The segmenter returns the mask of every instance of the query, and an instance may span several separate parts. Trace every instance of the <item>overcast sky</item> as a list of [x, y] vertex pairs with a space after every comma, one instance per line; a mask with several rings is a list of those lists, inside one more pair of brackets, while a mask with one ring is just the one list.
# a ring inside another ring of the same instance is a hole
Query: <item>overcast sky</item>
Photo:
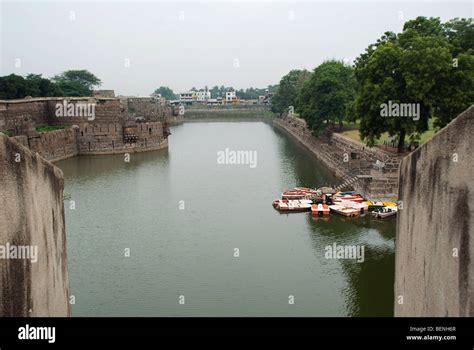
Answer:
[[300, 68], [312, 69], [323, 61], [332, 58], [352, 60], [386, 31], [401, 31], [403, 22], [420, 15], [441, 17], [443, 21], [456, 17], [473, 17], [473, 0], [459, 1], [392, 2], [382, 1], [296, 2], [278, 1], [252, 2], [197, 1], [185, 2], [150, 1], [146, 2], [124, 1], [90, 1], [74, 2], [68, 1], [2, 2], [1, 9], [0, 75], [38, 73], [48, 77], [69, 69], [88, 69], [103, 81], [102, 89], [114, 89], [116, 94], [147, 96], [161, 85], [170, 86], [176, 93], [195, 87], [222, 85], [239, 88], [260, 87], [278, 83], [279, 79], [291, 69]]

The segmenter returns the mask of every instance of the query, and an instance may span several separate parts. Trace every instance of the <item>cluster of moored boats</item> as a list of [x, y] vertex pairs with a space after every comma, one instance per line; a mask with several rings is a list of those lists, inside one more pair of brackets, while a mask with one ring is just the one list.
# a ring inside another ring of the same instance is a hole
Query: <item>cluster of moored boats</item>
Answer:
[[352, 217], [360, 215], [364, 213], [371, 212], [374, 217], [379, 218], [387, 218], [396, 215], [397, 211], [397, 204], [394, 202], [375, 202], [365, 200], [362, 195], [354, 191], [338, 192], [331, 188], [327, 187], [323, 187], [319, 189], [314, 189], [302, 187], [297, 187], [283, 192], [280, 199], [273, 200], [273, 207], [282, 212], [287, 212], [310, 211], [315, 215], [328, 215], [332, 212], [340, 215]]

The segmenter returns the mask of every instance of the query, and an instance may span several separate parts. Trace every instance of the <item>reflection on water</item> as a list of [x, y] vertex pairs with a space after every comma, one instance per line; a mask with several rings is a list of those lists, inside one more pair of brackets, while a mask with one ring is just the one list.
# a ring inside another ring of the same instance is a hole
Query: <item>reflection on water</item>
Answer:
[[[71, 289], [76, 301], [72, 311], [76, 316], [393, 316], [394, 240], [395, 220], [377, 221], [370, 217], [346, 218], [332, 215], [328, 218], [314, 217], [309, 213], [279, 214], [270, 204], [284, 189], [295, 186], [317, 186], [338, 181], [318, 161], [301, 146], [265, 122], [239, 121], [190, 123], [173, 127], [168, 149], [131, 155], [130, 163], [124, 162], [124, 155], [79, 157], [56, 163], [64, 170], [66, 190], [76, 203], [76, 210], [71, 210], [65, 201], [68, 242], [68, 255]], [[347, 260], [325, 259], [325, 247], [335, 243], [342, 245], [364, 245], [366, 258], [363, 263]], [[226, 149], [256, 151], [258, 155], [257, 167], [217, 164], [217, 152]], [[178, 304], [178, 297], [185, 296], [185, 305]], [[294, 296], [294, 305], [288, 302], [290, 295]], [[237, 248], [240, 256], [233, 256]]]

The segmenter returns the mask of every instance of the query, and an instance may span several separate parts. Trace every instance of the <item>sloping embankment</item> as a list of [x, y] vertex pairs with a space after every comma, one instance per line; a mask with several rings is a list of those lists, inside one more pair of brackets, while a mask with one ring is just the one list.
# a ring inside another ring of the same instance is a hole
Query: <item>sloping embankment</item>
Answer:
[[[354, 189], [372, 200], [396, 200], [398, 188], [398, 168], [401, 156], [397, 155], [389, 154], [377, 148], [370, 148], [360, 143], [336, 133], [331, 133], [318, 137], [314, 137], [303, 119], [292, 117], [285, 117], [283, 118], [274, 118], [273, 123], [287, 132], [303, 145], [311, 152], [342, 181], [348, 178], [354, 178], [352, 185]], [[383, 173], [372, 170], [373, 165], [377, 160], [385, 163], [385, 169]]]
[[69, 291], [63, 199], [63, 176], [61, 170], [20, 144], [0, 133], [0, 276], [1, 280], [0, 297], [0, 316], [70, 316]]

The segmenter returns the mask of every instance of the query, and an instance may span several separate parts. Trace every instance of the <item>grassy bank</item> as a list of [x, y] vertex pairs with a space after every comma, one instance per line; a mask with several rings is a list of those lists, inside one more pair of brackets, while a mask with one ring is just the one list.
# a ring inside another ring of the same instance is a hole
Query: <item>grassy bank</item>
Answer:
[[[343, 129], [340, 133], [345, 136], [357, 141], [365, 143], [360, 137], [359, 132], [359, 120], [355, 123], [344, 123]], [[433, 125], [433, 120], [429, 120], [429, 130], [420, 135], [419, 144], [423, 144], [427, 141], [432, 138], [437, 131]], [[386, 140], [390, 137], [388, 133], [383, 133], [380, 138], [377, 139], [375, 143], [377, 145], [383, 145], [384, 140]], [[409, 135], [405, 138], [405, 142], [408, 143], [411, 141]]]
[[36, 127], [36, 131], [41, 132], [47, 132], [64, 129], [68, 127], [67, 126], [59, 125], [46, 125], [44, 126]]

